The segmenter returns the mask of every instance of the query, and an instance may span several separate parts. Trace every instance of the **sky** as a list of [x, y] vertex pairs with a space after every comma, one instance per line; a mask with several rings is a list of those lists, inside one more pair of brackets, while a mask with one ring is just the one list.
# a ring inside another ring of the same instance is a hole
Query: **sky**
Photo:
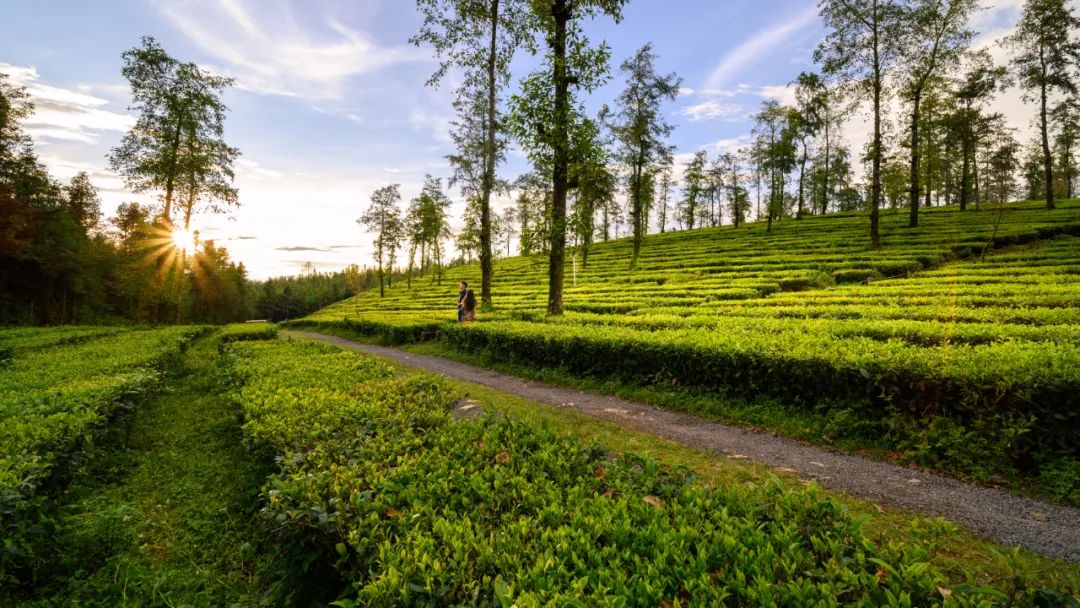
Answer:
[[[356, 222], [376, 187], [400, 182], [404, 205], [419, 192], [425, 174], [448, 178], [453, 88], [460, 75], [451, 73], [439, 87], [424, 86], [436, 66], [432, 50], [407, 43], [422, 22], [412, 0], [1, 0], [0, 71], [29, 90], [37, 112], [24, 123], [41, 159], [56, 178], [65, 179], [87, 170], [100, 192], [106, 215], [126, 201], [154, 202], [155, 195], [126, 192], [122, 178], [108, 171], [107, 155], [133, 123], [128, 86], [121, 74], [121, 54], [149, 34], [173, 56], [236, 79], [223, 99], [230, 108], [225, 125], [225, 141], [241, 150], [236, 179], [241, 207], [227, 216], [201, 216], [192, 222], [203, 237], [227, 248], [255, 279], [298, 273], [306, 262], [326, 272], [351, 264], [371, 265], [371, 238]], [[811, 54], [825, 33], [811, 0], [630, 0], [618, 25], [605, 18], [586, 23], [587, 37], [611, 47], [613, 78], [585, 100], [591, 112], [612, 101], [621, 88], [617, 65], [648, 41], [653, 43], [659, 72], [675, 72], [684, 80], [679, 98], [664, 107], [680, 162], [702, 148], [714, 153], [747, 143], [752, 123], [750, 116], [768, 98], [793, 99], [789, 84], [800, 71], [814, 69]], [[999, 62], [1008, 58], [1000, 40], [1018, 19], [1022, 0], [986, 0], [972, 25], [980, 33], [975, 44], [988, 48]], [[1028, 131], [1033, 111], [1015, 90], [1004, 94], [995, 105], [1021, 133]], [[844, 126], [846, 142], [856, 150], [867, 139], [867, 116], [858, 114]], [[499, 174], [509, 179], [529, 170], [522, 153], [512, 149]], [[514, 83], [537, 64], [538, 58], [522, 55], [513, 63]], [[460, 228], [464, 204], [456, 194], [451, 223]], [[495, 202], [497, 209], [511, 203], [506, 198]]]

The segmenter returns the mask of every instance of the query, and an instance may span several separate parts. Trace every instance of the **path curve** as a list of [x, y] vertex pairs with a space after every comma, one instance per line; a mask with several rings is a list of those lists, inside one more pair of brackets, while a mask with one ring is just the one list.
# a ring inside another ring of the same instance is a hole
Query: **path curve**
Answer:
[[556, 408], [567, 408], [632, 429], [732, 458], [752, 460], [817, 481], [822, 486], [860, 498], [950, 520], [1005, 545], [1018, 545], [1034, 553], [1080, 564], [1080, 509], [1057, 505], [1001, 490], [970, 485], [953, 479], [855, 455], [832, 451], [766, 432], [735, 427], [689, 414], [614, 397], [545, 384], [439, 357], [418, 354], [311, 332], [283, 331], [282, 335], [300, 336], [391, 359], [402, 364], [493, 388]]

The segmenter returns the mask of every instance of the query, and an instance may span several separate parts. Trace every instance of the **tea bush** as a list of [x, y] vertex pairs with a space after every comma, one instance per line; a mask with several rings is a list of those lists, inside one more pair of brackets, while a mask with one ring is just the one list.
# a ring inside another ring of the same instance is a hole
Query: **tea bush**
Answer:
[[[632, 454], [619, 455], [559, 434], [545, 426], [493, 415], [477, 420], [457, 420], [449, 415], [458, 398], [442, 381], [423, 375], [397, 379], [389, 366], [323, 345], [300, 343], [250, 343], [226, 349], [237, 384], [233, 395], [244, 416], [245, 438], [253, 447], [277, 453], [280, 469], [264, 485], [266, 524], [289, 546], [309, 548], [308, 564], [321, 560], [333, 565], [345, 588], [337, 606], [798, 606], [821, 605], [884, 606], [989, 606], [1009, 604], [1008, 595], [979, 585], [953, 586], [927, 562], [934, 550], [932, 532], [912, 533], [911, 542], [877, 546], [862, 533], [863, 519], [850, 516], [842, 505], [813, 488], [792, 490], [779, 482], [712, 489], [695, 483], [690, 474]], [[1053, 591], [1023, 589], [1022, 598], [1058, 596], [1061, 605], [1073, 605], [1068, 595]]]

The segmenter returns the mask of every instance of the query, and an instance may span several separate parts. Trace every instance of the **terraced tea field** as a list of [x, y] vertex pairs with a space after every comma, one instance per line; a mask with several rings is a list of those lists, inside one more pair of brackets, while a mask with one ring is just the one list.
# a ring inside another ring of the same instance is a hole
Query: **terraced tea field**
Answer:
[[580, 257], [567, 268], [566, 316], [546, 317], [546, 257], [500, 259], [496, 264], [495, 312], [481, 315], [480, 323], [460, 325], [453, 322], [457, 280], [480, 282], [475, 264], [448, 270], [440, 287], [426, 278], [413, 280], [411, 288], [399, 281], [382, 299], [365, 294], [329, 307], [291, 325], [347, 331], [403, 343], [438, 337], [447, 347], [497, 360], [559, 369], [573, 374], [652, 386], [696, 387], [740, 399], [773, 398], [795, 412], [808, 411], [845, 420], [837, 431], [863, 434], [910, 461], [945, 468], [982, 480], [994, 475], [1037, 480], [1057, 498], [1080, 502], [1080, 401], [1080, 237], [1080, 202], [1070, 200], [1051, 213], [1036, 203], [1019, 203], [997, 210], [959, 212], [956, 208], [930, 208], [918, 230], [908, 229], [901, 214], [883, 216], [883, 250], [868, 250], [863, 214], [840, 214], [777, 223], [769, 234], [761, 224], [649, 236], [636, 269], [628, 270], [630, 242], [618, 241], [594, 246], [586, 266]]
[[4, 558], [0, 563], [0, 601], [12, 606], [219, 605], [375, 606], [710, 605], [1072, 606], [1080, 575], [1076, 565], [1019, 552], [1010, 557], [946, 522], [881, 509], [737, 463], [711, 458], [700, 478], [689, 450], [661, 461], [639, 452], [656, 440], [623, 429], [603, 443], [576, 435], [580, 422], [502, 393], [481, 397], [484, 416], [462, 418], [457, 410], [475, 388], [331, 346], [279, 338], [271, 324], [228, 325], [208, 336], [205, 329], [31, 328], [0, 331], [7, 358], [3, 372]]

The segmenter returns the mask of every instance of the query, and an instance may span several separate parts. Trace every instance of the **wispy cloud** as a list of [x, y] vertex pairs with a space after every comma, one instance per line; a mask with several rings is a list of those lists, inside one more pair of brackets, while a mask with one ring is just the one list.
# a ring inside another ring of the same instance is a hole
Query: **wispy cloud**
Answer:
[[37, 69], [31, 66], [16, 66], [0, 62], [0, 73], [6, 74], [14, 84], [25, 87], [35, 107], [34, 113], [23, 122], [24, 127], [29, 134], [39, 141], [43, 139], [95, 143], [101, 131], [127, 131], [134, 123], [134, 117], [106, 109], [108, 100], [90, 94], [88, 87], [66, 88], [42, 83]]
[[407, 46], [381, 47], [367, 33], [350, 28], [333, 17], [327, 18], [318, 31], [305, 27], [292, 17], [287, 6], [265, 7], [262, 0], [256, 3], [243, 0], [169, 0], [162, 10], [171, 23], [204, 51], [222, 63], [218, 70], [235, 77], [239, 87], [258, 93], [273, 94], [317, 100], [342, 98], [347, 80], [355, 76], [372, 73], [387, 67], [428, 57], [427, 53]]
[[689, 118], [692, 121], [709, 120], [723, 118], [728, 118], [738, 115], [740, 111], [740, 107], [736, 104], [714, 100], [708, 100], [703, 102], [682, 108], [678, 113]]
[[790, 18], [770, 28], [761, 31], [728, 52], [713, 70], [707, 80], [707, 87], [712, 88], [721, 88], [748, 67], [770, 58], [770, 51], [789, 40], [792, 34], [815, 22], [817, 18], [816, 4], [808, 3], [808, 7]]

